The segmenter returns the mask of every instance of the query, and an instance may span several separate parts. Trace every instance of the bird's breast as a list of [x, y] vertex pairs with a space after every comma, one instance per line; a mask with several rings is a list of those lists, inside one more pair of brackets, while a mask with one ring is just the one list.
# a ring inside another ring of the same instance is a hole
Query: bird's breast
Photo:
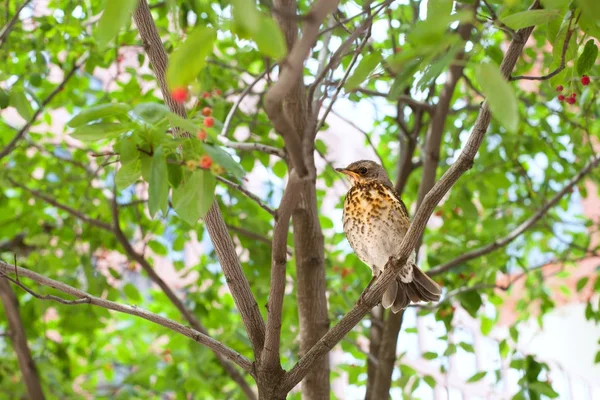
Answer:
[[350, 244], [359, 258], [373, 269], [374, 273], [385, 265], [390, 256], [395, 255], [409, 225], [409, 221], [399, 201], [389, 189], [382, 185], [370, 185], [360, 186], [356, 185], [349, 191], [344, 203], [343, 218], [344, 231]]

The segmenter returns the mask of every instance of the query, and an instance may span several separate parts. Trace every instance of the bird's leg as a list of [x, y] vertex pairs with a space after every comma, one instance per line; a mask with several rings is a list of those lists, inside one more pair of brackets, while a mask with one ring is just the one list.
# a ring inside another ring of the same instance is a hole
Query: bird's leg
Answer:
[[377, 276], [373, 275], [372, 279], [370, 281], [367, 286], [363, 291], [360, 296], [359, 301], [359, 303], [365, 303], [365, 299], [364, 297], [365, 295], [373, 284], [377, 279]]

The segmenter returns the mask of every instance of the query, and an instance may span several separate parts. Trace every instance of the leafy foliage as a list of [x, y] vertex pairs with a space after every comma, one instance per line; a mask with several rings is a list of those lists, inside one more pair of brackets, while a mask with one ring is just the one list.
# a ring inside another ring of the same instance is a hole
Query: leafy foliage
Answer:
[[[133, 304], [180, 322], [183, 318], [163, 292], [155, 287], [110, 231], [81, 219], [69, 209], [110, 225], [113, 220], [112, 199], [117, 199], [119, 224], [125, 236], [139, 246], [160, 275], [171, 264], [179, 279], [170, 283], [210, 334], [250, 359], [252, 351], [240, 317], [201, 222], [215, 201], [238, 247], [242, 267], [263, 314], [269, 293], [273, 216], [233, 185], [259, 187], [262, 204], [276, 209], [289, 171], [285, 160], [276, 155], [232, 145], [257, 143], [282, 150], [284, 141], [275, 133], [262, 105], [264, 91], [276, 77], [271, 68], [288, 53], [284, 35], [268, 2], [151, 1], [153, 17], [169, 55], [167, 79], [170, 88], [189, 87], [191, 100], [184, 103], [188, 118], [172, 113], [163, 103], [137, 28], [131, 21], [136, 0], [74, 2], [58, 0], [49, 3], [47, 12], [28, 14], [13, 27], [7, 42], [0, 42], [0, 152], [39, 109], [41, 113], [15, 149], [0, 160], [0, 244], [23, 232], [28, 249], [6, 249], [0, 256], [9, 263], [16, 252], [20, 265], [112, 301]], [[455, 162], [484, 100], [490, 105], [493, 120], [474, 165], [439, 207], [425, 235], [420, 263], [425, 271], [506, 236], [535, 213], [595, 155], [589, 142], [600, 139], [597, 45], [600, 35], [598, 1], [546, 0], [544, 10], [528, 11], [529, 1], [489, 1], [494, 11], [482, 6], [476, 15], [468, 9], [469, 1], [430, 0], [425, 13], [417, 0], [386, 7], [380, 3], [345, 2], [339, 6], [345, 23], [322, 32], [303, 73], [307, 84], [319, 76], [317, 64], [324, 51], [326, 60], [360, 26], [369, 7], [371, 37], [358, 56], [351, 51], [340, 53], [340, 62], [323, 82], [323, 96], [331, 100], [334, 95], [360, 111], [334, 110], [360, 127], [371, 140], [363, 146], [380, 155], [394, 181], [407, 140], [406, 128], [418, 125], [414, 158], [425, 159], [424, 140], [433, 113], [407, 103], [405, 98], [436, 104], [451, 69], [459, 64], [464, 67], [451, 99], [440, 147], [438, 178]], [[88, 392], [97, 397], [156, 398], [168, 392], [180, 398], [245, 398], [208, 349], [146, 321], [87, 305], [67, 306], [38, 300], [16, 287], [29, 344], [46, 390], [57, 398], [74, 398]], [[577, 208], [581, 198], [594, 195], [582, 181], [512, 244], [463, 263], [435, 278], [451, 293], [456, 288], [473, 288], [419, 313], [443, 326], [441, 351], [424, 351], [419, 357], [435, 362], [459, 351], [474, 352], [470, 343], [452, 343], [457, 305], [479, 322], [482, 335], [491, 335], [500, 324], [498, 315], [508, 296], [495, 286], [501, 277], [521, 275], [518, 290], [504, 289], [517, 298], [516, 317], [508, 337], [498, 341], [499, 352], [520, 375], [518, 399], [559, 396], [545, 376], [548, 366], [517, 352], [518, 322], [541, 317], [555, 309], [555, 289], [536, 266], [560, 260], [571, 273], [593, 245], [586, 231], [599, 228]], [[348, 249], [339, 221], [342, 198], [332, 200], [331, 193], [341, 193], [337, 173], [327, 166], [318, 169], [316, 191], [319, 204], [330, 204], [319, 216], [323, 231], [330, 320], [334, 323], [356, 303], [371, 274]], [[512, 76], [557, 73], [530, 86], [504, 79], [499, 69], [510, 31], [535, 25], [535, 30]], [[282, 319], [282, 364], [288, 370], [299, 360], [299, 322], [295, 285], [288, 284]], [[366, 355], [355, 344], [369, 334], [369, 323], [359, 324], [339, 347], [357, 362], [336, 365], [332, 374], [346, 372], [351, 385], [365, 386]], [[15, 354], [5, 337], [0, 337], [0, 391], [24, 397]], [[442, 383], [411, 368], [406, 354], [396, 364], [400, 377], [393, 383], [409, 393], [423, 384], [432, 387]], [[316, 145], [318, 165], [327, 165], [341, 153], [323, 126]], [[600, 280], [592, 274], [578, 278], [565, 296], [572, 298], [579, 292], [600, 293]], [[408, 178], [402, 198], [414, 212], [422, 172], [417, 168]], [[575, 106], [556, 100], [556, 85], [578, 94]], [[586, 301], [586, 319], [600, 323], [600, 305]], [[201, 256], [183, 259], [188, 242], [202, 242]], [[495, 379], [493, 371], [477, 371], [467, 382]], [[473, 24], [468, 41], [455, 31], [457, 24]], [[60, 86], [73, 64], [86, 56], [83, 66]], [[287, 275], [295, 278], [295, 254], [292, 248]], [[298, 1], [300, 13], [308, 13], [312, 2]], [[579, 84], [582, 73], [593, 77], [589, 87]], [[214, 125], [207, 124], [202, 109], [211, 109]], [[235, 100], [248, 88], [246, 103], [238, 107]], [[8, 328], [0, 308], [0, 332]], [[59, 295], [56, 291], [32, 286], [38, 292]], [[9, 16], [17, 12], [15, 2], [9, 2]], [[325, 36], [330, 35], [329, 49], [322, 48]], [[59, 92], [45, 105], [45, 100], [59, 87]], [[565, 48], [565, 68], [559, 70]], [[588, 176], [598, 184], [599, 173]], [[200, 163], [208, 155], [212, 165]], [[407, 328], [400, 335], [416, 335]]]

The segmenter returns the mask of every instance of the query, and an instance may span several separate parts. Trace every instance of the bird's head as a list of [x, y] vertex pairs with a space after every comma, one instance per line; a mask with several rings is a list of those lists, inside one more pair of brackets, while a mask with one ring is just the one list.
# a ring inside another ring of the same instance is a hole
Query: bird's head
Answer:
[[384, 168], [380, 165], [373, 161], [367, 160], [360, 160], [350, 164], [345, 168], [336, 168], [336, 171], [343, 173], [351, 178], [353, 185], [374, 181], [391, 185], [391, 183]]

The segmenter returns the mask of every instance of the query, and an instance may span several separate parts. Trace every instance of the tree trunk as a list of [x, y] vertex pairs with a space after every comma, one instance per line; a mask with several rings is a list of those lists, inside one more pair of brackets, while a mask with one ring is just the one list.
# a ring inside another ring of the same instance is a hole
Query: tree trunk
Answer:
[[[300, 347], [302, 356], [328, 331], [329, 325], [327, 306], [324, 255], [324, 241], [318, 217], [316, 190], [314, 186], [308, 186], [307, 190], [303, 193], [299, 208], [294, 212], [293, 217], [294, 239], [297, 265], [297, 299], [300, 323]], [[325, 356], [316, 364], [302, 382], [302, 391], [304, 400], [330, 399], [329, 364], [329, 357]]]
[[389, 395], [396, 356], [398, 337], [402, 325], [404, 310], [396, 314], [390, 313], [386, 321], [381, 341], [378, 357], [378, 367], [372, 390], [372, 396], [369, 400], [381, 400], [388, 399]]

